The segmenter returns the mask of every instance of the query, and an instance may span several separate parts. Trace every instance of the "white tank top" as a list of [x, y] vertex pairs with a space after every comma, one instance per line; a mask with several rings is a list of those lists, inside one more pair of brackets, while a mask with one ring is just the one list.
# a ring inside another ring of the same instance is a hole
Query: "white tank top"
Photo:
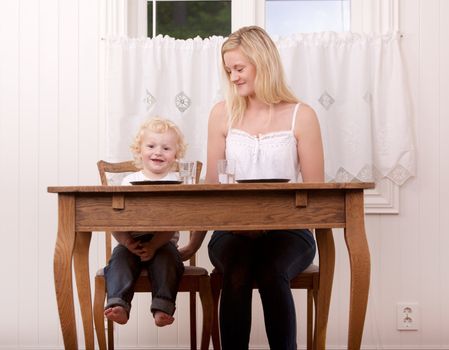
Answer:
[[297, 148], [297, 141], [294, 134], [294, 129], [298, 107], [300, 106], [299, 102], [294, 109], [292, 118], [291, 129], [286, 131], [273, 132], [261, 135], [254, 136], [244, 131], [230, 127], [226, 139], [226, 158], [236, 160], [236, 180], [251, 179], [270, 179], [277, 178], [288, 179], [292, 182], [298, 182], [299, 168]]

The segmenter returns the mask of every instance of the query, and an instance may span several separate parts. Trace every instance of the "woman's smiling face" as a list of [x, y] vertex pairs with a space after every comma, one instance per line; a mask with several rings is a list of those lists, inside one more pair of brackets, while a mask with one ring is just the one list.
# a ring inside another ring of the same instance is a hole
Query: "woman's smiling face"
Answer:
[[236, 49], [228, 51], [224, 53], [223, 57], [225, 69], [227, 71], [229, 80], [236, 86], [237, 92], [240, 96], [246, 97], [247, 96], [251, 96], [255, 94], [255, 88], [256, 68], [242, 52], [238, 47]]

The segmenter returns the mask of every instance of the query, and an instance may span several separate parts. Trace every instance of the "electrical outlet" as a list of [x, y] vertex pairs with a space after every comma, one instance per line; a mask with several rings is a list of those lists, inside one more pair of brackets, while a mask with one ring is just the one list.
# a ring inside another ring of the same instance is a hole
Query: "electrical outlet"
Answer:
[[418, 330], [419, 326], [419, 307], [418, 303], [397, 303], [397, 330]]

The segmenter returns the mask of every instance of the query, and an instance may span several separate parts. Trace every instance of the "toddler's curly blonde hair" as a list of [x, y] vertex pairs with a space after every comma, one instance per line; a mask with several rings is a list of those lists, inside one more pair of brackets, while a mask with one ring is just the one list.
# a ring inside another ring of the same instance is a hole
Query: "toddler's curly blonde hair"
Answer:
[[137, 168], [142, 169], [142, 160], [140, 155], [141, 149], [142, 139], [145, 131], [149, 131], [157, 133], [165, 133], [169, 131], [173, 131], [177, 137], [177, 141], [176, 158], [178, 160], [184, 157], [187, 148], [187, 144], [185, 143], [184, 136], [179, 127], [173, 122], [167, 119], [162, 118], [157, 116], [150, 119], [144, 122], [140, 127], [135, 137], [133, 142], [130, 147], [134, 158], [134, 163]]

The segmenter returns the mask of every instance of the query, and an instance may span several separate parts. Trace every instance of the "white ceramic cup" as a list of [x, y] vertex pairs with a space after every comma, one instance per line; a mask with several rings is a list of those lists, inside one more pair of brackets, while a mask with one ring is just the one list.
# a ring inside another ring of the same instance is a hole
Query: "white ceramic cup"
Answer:
[[231, 159], [220, 159], [222, 160], [218, 160], [217, 164], [218, 178], [219, 183], [224, 184], [236, 183], [235, 182], [235, 171], [236, 167], [235, 160]]

